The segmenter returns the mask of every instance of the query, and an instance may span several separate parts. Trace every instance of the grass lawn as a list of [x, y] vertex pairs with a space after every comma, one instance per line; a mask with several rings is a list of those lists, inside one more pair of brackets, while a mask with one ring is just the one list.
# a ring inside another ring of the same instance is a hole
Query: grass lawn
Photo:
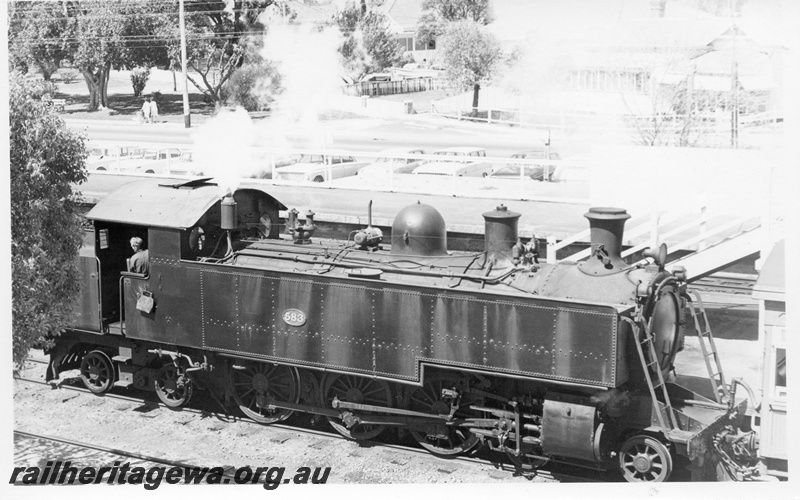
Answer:
[[[170, 71], [153, 69], [141, 97], [134, 97], [129, 71], [113, 71], [109, 80], [108, 91], [109, 107], [102, 110], [88, 111], [89, 94], [87, 85], [81, 76], [69, 83], [65, 83], [54, 76], [59, 89], [54, 97], [67, 100], [63, 116], [75, 119], [90, 119], [136, 121], [136, 112], [140, 110], [146, 96], [155, 93], [161, 94], [156, 97], [160, 122], [183, 123], [183, 90], [182, 77], [179, 72], [174, 75]], [[411, 100], [417, 113], [426, 113], [430, 112], [432, 102], [448, 95], [446, 90], [433, 90], [421, 92], [381, 96], [372, 98], [393, 101]], [[214, 107], [189, 81], [188, 85], [191, 118], [193, 124], [201, 124], [213, 115]], [[352, 118], [349, 113], [331, 112], [321, 111], [320, 119]], [[250, 113], [253, 118], [264, 116], [266, 113]]]
[[[96, 111], [88, 111], [89, 93], [87, 86], [82, 76], [68, 84], [57, 80], [58, 88], [55, 98], [66, 99], [65, 117], [79, 119], [96, 119], [134, 121], [136, 117], [136, 112], [141, 109], [145, 96], [155, 93], [161, 93], [156, 99], [158, 107], [159, 121], [183, 123], [183, 89], [180, 72], [176, 74], [176, 85], [174, 85], [172, 73], [169, 71], [153, 69], [141, 97], [134, 97], [129, 71], [113, 71], [109, 80], [108, 91], [109, 108]], [[211, 116], [214, 110], [213, 104], [206, 102], [203, 95], [189, 82], [189, 95], [190, 111], [193, 123], [201, 123]]]

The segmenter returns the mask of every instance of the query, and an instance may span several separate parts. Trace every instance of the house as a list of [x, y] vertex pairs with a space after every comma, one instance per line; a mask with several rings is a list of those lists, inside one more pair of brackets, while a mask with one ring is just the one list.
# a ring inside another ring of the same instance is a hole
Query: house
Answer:
[[759, 342], [762, 347], [762, 377], [760, 413], [760, 439], [759, 454], [765, 461], [770, 473], [779, 477], [787, 478], [788, 468], [788, 427], [787, 412], [788, 396], [786, 370], [786, 359], [790, 339], [786, 331], [786, 278], [785, 239], [776, 244], [764, 261], [759, 273], [759, 277], [753, 289], [752, 296], [759, 302]]
[[411, 54], [416, 62], [422, 62], [423, 60], [432, 61], [436, 55], [436, 40], [427, 43], [423, 43], [416, 39], [417, 23], [423, 12], [422, 6], [423, 0], [385, 0], [382, 5], [376, 6], [375, 10], [387, 16], [398, 41], [405, 50]]
[[292, 12], [297, 13], [294, 22], [302, 24], [312, 24], [323, 25], [329, 23], [338, 11], [348, 6], [357, 5], [366, 10], [371, 9], [386, 16], [392, 30], [403, 49], [410, 54], [416, 62], [432, 61], [436, 53], [436, 42], [423, 43], [416, 39], [417, 22], [423, 13], [422, 4], [424, 0], [290, 0], [286, 3]]

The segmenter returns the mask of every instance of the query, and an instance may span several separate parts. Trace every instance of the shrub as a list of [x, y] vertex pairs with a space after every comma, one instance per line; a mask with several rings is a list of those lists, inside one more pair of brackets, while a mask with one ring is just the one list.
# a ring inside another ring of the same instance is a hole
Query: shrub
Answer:
[[133, 87], [134, 97], [138, 97], [142, 95], [142, 92], [145, 87], [150, 75], [150, 68], [137, 67], [132, 70], [130, 76]]
[[257, 64], [247, 64], [236, 70], [222, 90], [221, 95], [223, 102], [238, 105], [249, 111], [267, 110], [280, 90], [280, 79], [279, 75], [273, 66], [266, 62]]
[[69, 84], [76, 80], [78, 75], [77, 71], [70, 69], [62, 69], [60, 72], [62, 79], [65, 84]]

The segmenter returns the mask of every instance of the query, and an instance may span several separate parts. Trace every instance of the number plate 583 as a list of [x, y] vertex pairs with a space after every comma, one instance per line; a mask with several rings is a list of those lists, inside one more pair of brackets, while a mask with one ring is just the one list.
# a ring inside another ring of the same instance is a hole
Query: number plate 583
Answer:
[[287, 309], [282, 313], [282, 317], [283, 321], [289, 325], [298, 327], [304, 325], [307, 320], [306, 314], [297, 309]]

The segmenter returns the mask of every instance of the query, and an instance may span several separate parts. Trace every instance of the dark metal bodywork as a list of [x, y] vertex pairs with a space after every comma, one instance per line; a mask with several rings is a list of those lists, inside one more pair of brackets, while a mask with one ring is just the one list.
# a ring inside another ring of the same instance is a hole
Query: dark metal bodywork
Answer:
[[[531, 297], [516, 299], [490, 292], [441, 290], [368, 279], [334, 279], [302, 273], [273, 272], [194, 262], [176, 262], [161, 258], [152, 260], [150, 278], [125, 278], [125, 311], [134, 311], [126, 321], [126, 336], [218, 351], [245, 357], [260, 357], [329, 370], [354, 372], [400, 380], [419, 381], [419, 364], [425, 362], [604, 388], [615, 387], [626, 381], [627, 366], [615, 307]], [[152, 291], [157, 306], [151, 315], [135, 311], [135, 303], [142, 290]], [[284, 321], [281, 314], [288, 310], [301, 310], [307, 321], [296, 327]]]
[[[226, 202], [232, 209], [223, 215], [223, 190], [202, 180], [165, 187], [146, 180], [113, 192], [88, 214], [95, 226], [79, 257], [86, 284], [78, 321], [55, 351], [64, 356], [74, 346], [92, 345], [91, 334], [121, 334], [116, 343], [105, 336], [98, 346], [120, 346], [119, 380], [144, 385], [154, 368], [149, 356], [168, 348], [194, 359], [228, 357], [241, 361], [219, 363], [224, 371], [245, 360], [268, 361], [322, 371], [356, 374], [412, 385], [423, 385], [426, 367], [444, 368], [501, 386], [497, 395], [503, 401], [525, 401], [528, 409], [515, 415], [518, 432], [530, 430], [527, 443], [537, 443], [533, 456], [546, 455], [599, 463], [608, 461], [611, 449], [631, 430], [660, 434], [691, 459], [705, 456], [712, 436], [732, 413], [696, 395], [671, 387], [660, 395], [654, 390], [642, 349], [642, 338], [631, 318], [644, 322], [660, 310], [673, 319], [662, 323], [676, 334], [667, 338], [676, 345], [681, 324], [677, 299], [674, 308], [646, 307], [646, 298], [660, 299], [653, 285], [664, 270], [655, 265], [629, 266], [617, 256], [625, 214], [615, 209], [595, 209], [589, 216], [614, 226], [601, 236], [589, 264], [532, 265], [511, 259], [518, 215], [501, 209], [485, 214], [489, 239], [484, 252], [448, 252], [443, 218], [431, 207], [417, 204], [405, 208], [392, 225], [392, 249], [308, 237], [276, 239], [276, 232], [261, 225], [257, 235], [250, 231], [285, 207], [259, 189], [236, 190]], [[130, 237], [142, 237], [150, 255], [149, 276], [124, 272]], [[336, 417], [330, 408], [298, 407], [296, 401], [277, 401], [274, 406]], [[482, 419], [482, 431], [504, 443], [504, 423]], [[138, 311], [136, 302], [146, 291], [154, 300], [153, 310]], [[678, 412], [676, 425], [668, 429], [663, 423], [673, 410]], [[213, 250], [197, 248], [197, 235], [202, 233]], [[672, 397], [696, 403], [669, 405]], [[430, 421], [442, 416], [420, 413]], [[670, 369], [670, 357], [659, 368]], [[517, 438], [515, 453], [523, 453]]]

